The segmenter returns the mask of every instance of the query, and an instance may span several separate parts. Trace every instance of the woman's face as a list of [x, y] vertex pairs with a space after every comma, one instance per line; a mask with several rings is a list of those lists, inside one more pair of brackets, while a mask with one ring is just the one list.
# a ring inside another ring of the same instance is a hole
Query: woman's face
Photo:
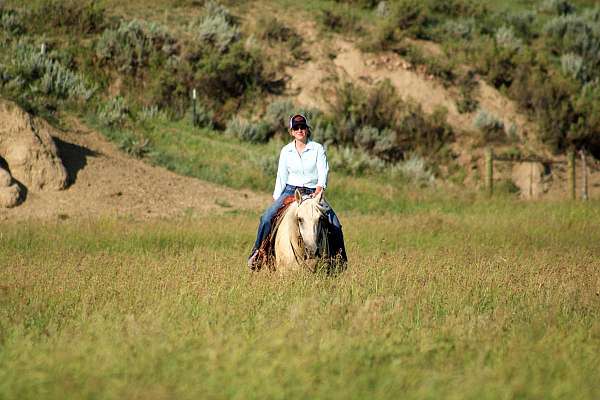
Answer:
[[308, 130], [307, 126], [303, 124], [300, 124], [290, 129], [290, 133], [294, 138], [294, 139], [299, 141], [306, 142], [308, 137]]

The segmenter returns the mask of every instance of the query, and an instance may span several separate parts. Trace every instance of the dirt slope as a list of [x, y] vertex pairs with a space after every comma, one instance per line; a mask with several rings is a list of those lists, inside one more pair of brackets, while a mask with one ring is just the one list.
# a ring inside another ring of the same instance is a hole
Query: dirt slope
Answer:
[[9, 209], [0, 209], [0, 221], [36, 218], [48, 219], [81, 216], [130, 216], [134, 218], [171, 217], [186, 214], [222, 213], [234, 210], [261, 210], [269, 201], [269, 196], [248, 191], [238, 191], [188, 177], [183, 177], [162, 168], [152, 166], [139, 160], [128, 157], [100, 134], [73, 122], [76, 128], [66, 132], [61, 132], [54, 138], [69, 176], [69, 185], [66, 190], [32, 193], [28, 193], [24, 203], [17, 207]]

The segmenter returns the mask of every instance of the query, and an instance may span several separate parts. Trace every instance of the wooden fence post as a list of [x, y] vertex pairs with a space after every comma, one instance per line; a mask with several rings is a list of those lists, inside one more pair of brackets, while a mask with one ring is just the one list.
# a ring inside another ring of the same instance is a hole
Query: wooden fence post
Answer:
[[196, 108], [196, 91], [195, 87], [192, 91], [192, 99], [193, 103], [192, 114], [192, 126], [196, 126], [197, 125]]
[[582, 161], [582, 180], [583, 178], [582, 187], [582, 199], [584, 200], [588, 200], [588, 179], [587, 162], [585, 149], [580, 150], [580, 152], [581, 157]]
[[493, 149], [489, 146], [485, 151], [485, 158], [486, 178], [485, 176], [486, 182], [486, 188], [489, 196], [493, 195]]
[[576, 200], [576, 166], [575, 168], [576, 163], [575, 150], [570, 150], [567, 155], [568, 173], [568, 189], [571, 200]]

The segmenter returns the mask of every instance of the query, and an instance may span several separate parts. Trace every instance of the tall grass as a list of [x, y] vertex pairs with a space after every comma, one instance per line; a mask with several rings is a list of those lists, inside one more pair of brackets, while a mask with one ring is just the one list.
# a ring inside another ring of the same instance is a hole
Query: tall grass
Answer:
[[257, 215], [233, 215], [141, 223], [125, 220], [86, 220], [2, 225], [0, 249], [0, 397], [8, 399], [47, 398], [409, 398], [596, 398], [598, 393], [600, 329], [598, 305], [600, 236], [593, 222], [598, 220], [598, 205], [499, 203], [471, 205], [458, 212], [433, 210], [377, 216], [356, 214], [342, 215], [350, 259], [350, 269], [337, 277], [304, 274], [283, 278], [267, 273], [250, 274], [244, 266], [244, 258], [254, 236]]

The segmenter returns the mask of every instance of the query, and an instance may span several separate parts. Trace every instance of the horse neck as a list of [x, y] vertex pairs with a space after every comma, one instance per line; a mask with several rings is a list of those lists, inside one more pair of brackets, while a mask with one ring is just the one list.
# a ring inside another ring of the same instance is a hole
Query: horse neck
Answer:
[[300, 236], [299, 229], [297, 223], [297, 214], [298, 206], [296, 203], [292, 203], [284, 215], [280, 228], [281, 231], [285, 233], [288, 237], [290, 243], [294, 250], [299, 250], [301, 245], [300, 242]]

